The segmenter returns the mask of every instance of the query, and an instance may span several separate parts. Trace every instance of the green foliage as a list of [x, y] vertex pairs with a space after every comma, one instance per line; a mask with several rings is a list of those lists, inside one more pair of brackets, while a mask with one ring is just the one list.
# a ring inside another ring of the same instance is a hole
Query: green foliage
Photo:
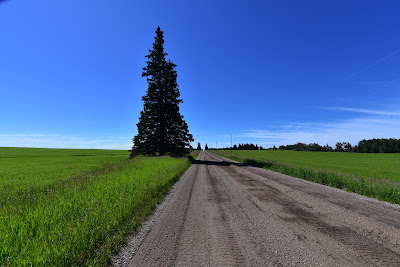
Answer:
[[336, 145], [336, 151], [339, 152], [343, 152], [344, 151], [343, 146], [344, 145], [340, 142], [337, 142]]
[[206, 142], [205, 149], [206, 150], [208, 150], [209, 149], [207, 144]]
[[305, 152], [291, 151], [266, 150], [262, 151], [235, 151], [233, 155], [219, 150], [218, 154], [244, 163], [250, 165], [264, 168], [292, 176], [319, 183], [372, 197], [394, 203], [400, 204], [400, 154], [375, 154], [341, 153]]
[[389, 139], [375, 139], [363, 140], [359, 142], [357, 147], [355, 148], [357, 152], [364, 153], [400, 153], [400, 139], [397, 139], [391, 138]]
[[176, 65], [169, 60], [166, 60], [167, 53], [164, 52], [164, 42], [163, 31], [158, 27], [156, 31], [156, 35], [152, 50], [149, 50], [150, 54], [146, 56], [147, 60], [147, 66], [143, 68], [142, 76], [147, 77], [148, 89], [145, 96], [143, 96], [144, 106], [137, 125], [138, 129], [138, 133], [133, 139], [134, 145], [132, 149], [131, 158], [138, 154], [159, 155], [169, 154], [174, 155], [183, 155], [189, 153], [190, 147], [190, 142], [193, 141], [193, 136], [189, 133], [188, 126], [179, 110], [179, 104], [183, 102], [180, 98], [180, 94], [177, 82], [177, 78]]
[[200, 150], [194, 150], [189, 154], [188, 158], [191, 163], [194, 163], [198, 156], [199, 156], [200, 152]]
[[145, 219], [190, 164], [188, 158], [152, 157], [137, 157], [131, 161], [127, 159], [128, 151], [93, 150], [33, 149], [12, 148], [0, 148], [0, 218], [0, 266], [25, 266], [29, 265], [40, 266], [104, 266], [108, 264], [113, 253], [118, 250], [128, 234], [135, 230]]
[[[330, 152], [334, 151], [328, 144], [324, 146], [322, 146], [316, 143], [312, 143], [308, 144], [302, 143], [299, 142], [299, 143], [293, 145], [289, 145], [283, 146], [284, 145], [279, 146], [279, 149], [282, 150], [287, 150], [306, 151], [319, 151]], [[341, 147], [342, 145], [342, 143], [337, 143], [336, 145], [340, 144]]]

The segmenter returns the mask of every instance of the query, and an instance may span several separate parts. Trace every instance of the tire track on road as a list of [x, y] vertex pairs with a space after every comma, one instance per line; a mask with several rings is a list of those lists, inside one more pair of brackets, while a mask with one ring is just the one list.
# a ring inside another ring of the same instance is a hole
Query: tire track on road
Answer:
[[[199, 173], [199, 166], [193, 166], [195, 169], [192, 175], [187, 175], [191, 172], [188, 170], [181, 179], [184, 178], [180, 187], [176, 190], [174, 195], [172, 196], [174, 205], [167, 205], [159, 219], [158, 218], [159, 223], [154, 225], [148, 236], [144, 240], [130, 262], [128, 266], [174, 266], [179, 248], [179, 243], [182, 238], [182, 234], [188, 211], [195, 183]], [[158, 251], [158, 255], [154, 261], [154, 251]], [[170, 216], [171, 211], [175, 212]], [[179, 208], [175, 207], [176, 204]]]
[[[382, 266], [400, 266], [400, 254], [368, 238], [345, 226], [335, 226], [326, 222], [317, 214], [315, 214], [302, 207], [303, 205], [285, 196], [279, 189], [275, 188], [256, 179], [252, 179], [250, 175], [245, 175], [239, 172], [230, 166], [225, 166], [224, 169], [230, 177], [234, 177], [238, 183], [246, 186], [248, 191], [256, 198], [262, 202], [266, 203], [270, 202], [274, 202], [282, 206], [286, 213], [285, 216], [279, 216], [281, 219], [290, 224], [302, 224], [306, 226], [310, 226], [322, 233], [351, 248], [360, 254], [368, 262]], [[299, 235], [299, 239], [305, 238]], [[247, 169], [244, 170], [253, 173]], [[269, 178], [264, 176], [265, 179]]]
[[218, 242], [217, 253], [219, 255], [215, 258], [222, 257], [223, 263], [227, 266], [244, 266], [246, 262], [238, 243], [236, 239], [235, 233], [232, 229], [229, 222], [229, 218], [227, 214], [222, 206], [223, 203], [231, 201], [230, 196], [221, 188], [222, 184], [218, 180], [215, 175], [211, 173], [208, 165], [206, 165], [206, 171], [209, 183], [212, 190], [212, 196], [210, 200], [214, 201], [217, 205], [216, 224], [216, 238]]
[[180, 222], [176, 236], [176, 239], [174, 243], [173, 250], [173, 255], [171, 260], [173, 266], [175, 262], [176, 262], [181, 244], [182, 237], [184, 228], [186, 222], [190, 204], [191, 204], [194, 186], [197, 180], [199, 171], [199, 166], [196, 171], [195, 178], [191, 183], [188, 199], [185, 203], [183, 215]]

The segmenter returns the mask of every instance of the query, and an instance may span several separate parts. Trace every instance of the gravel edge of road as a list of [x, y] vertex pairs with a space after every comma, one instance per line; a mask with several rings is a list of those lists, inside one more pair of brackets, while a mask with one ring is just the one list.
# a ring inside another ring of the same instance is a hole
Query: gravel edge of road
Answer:
[[128, 266], [130, 262], [141, 245], [155, 224], [169, 202], [172, 196], [176, 190], [182, 182], [185, 175], [189, 168], [173, 186], [162, 202], [158, 205], [156, 207], [154, 211], [135, 233], [129, 235], [127, 242], [120, 250], [118, 254], [114, 255], [111, 262], [113, 266], [117, 267]]

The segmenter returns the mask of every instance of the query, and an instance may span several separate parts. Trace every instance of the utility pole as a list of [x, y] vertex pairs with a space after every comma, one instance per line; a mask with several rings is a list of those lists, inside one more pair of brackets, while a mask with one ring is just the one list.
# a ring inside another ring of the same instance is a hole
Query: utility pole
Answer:
[[217, 140], [216, 142], [216, 151], [217, 149]]
[[233, 153], [232, 150], [232, 133], [231, 136], [231, 155]]

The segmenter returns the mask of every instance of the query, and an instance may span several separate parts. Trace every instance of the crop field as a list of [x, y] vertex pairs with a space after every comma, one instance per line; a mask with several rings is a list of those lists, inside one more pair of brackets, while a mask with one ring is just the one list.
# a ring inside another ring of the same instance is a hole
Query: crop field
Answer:
[[238, 150], [234, 151], [220, 150], [215, 153], [229, 158], [246, 163], [250, 165], [262, 167], [279, 172], [300, 178], [320, 183], [365, 195], [394, 203], [400, 204], [400, 154], [394, 154], [390, 153], [382, 154], [331, 152], [319, 152], [276, 150]]
[[190, 165], [189, 158], [151, 157], [137, 157], [129, 161], [129, 151], [53, 149], [6, 148], [0, 148], [0, 266], [24, 266], [29, 265], [40, 266], [107, 265], [112, 255], [125, 240], [127, 235], [140, 225], [177, 180]]

